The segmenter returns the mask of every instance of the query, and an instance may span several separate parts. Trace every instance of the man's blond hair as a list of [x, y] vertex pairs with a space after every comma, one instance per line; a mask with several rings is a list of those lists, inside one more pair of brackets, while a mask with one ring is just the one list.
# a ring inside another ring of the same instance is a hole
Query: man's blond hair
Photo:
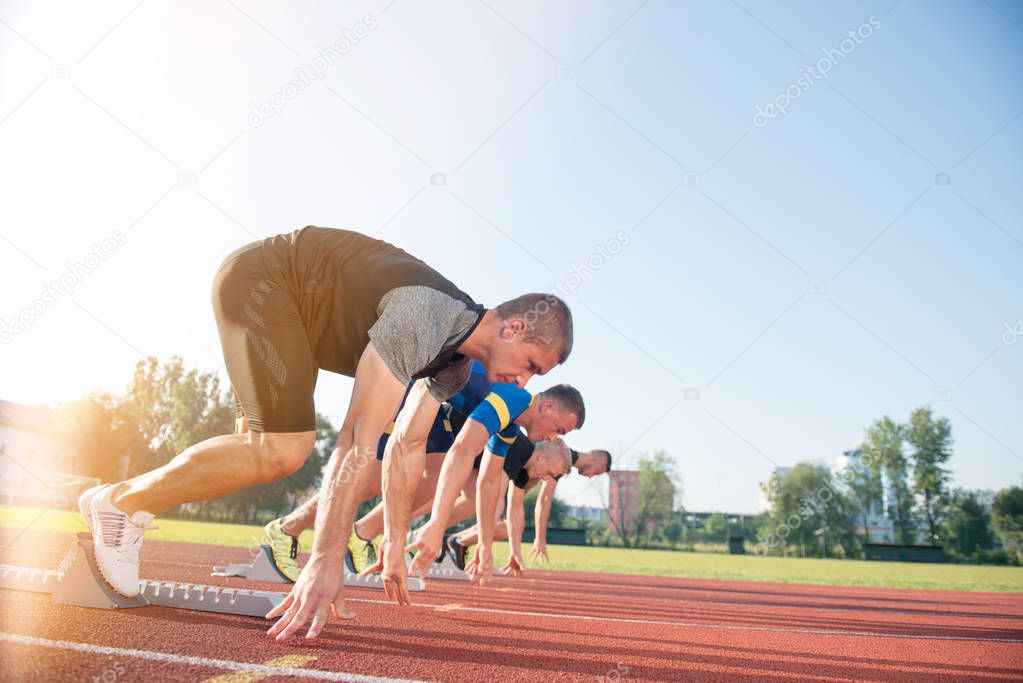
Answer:
[[538, 442], [535, 446], [536, 451], [544, 454], [554, 462], [561, 465], [562, 472], [566, 474], [570, 471], [572, 463], [571, 458], [571, 451], [565, 442], [560, 438], [556, 438], [550, 441], [546, 441]]

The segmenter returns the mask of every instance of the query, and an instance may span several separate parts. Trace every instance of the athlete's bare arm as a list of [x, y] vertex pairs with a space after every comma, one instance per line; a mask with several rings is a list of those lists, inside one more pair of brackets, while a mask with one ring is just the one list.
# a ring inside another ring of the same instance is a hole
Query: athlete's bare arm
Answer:
[[306, 637], [313, 638], [319, 634], [331, 614], [340, 617], [346, 616], [343, 597], [343, 556], [358, 501], [357, 492], [364, 488], [366, 475], [373, 470], [366, 465], [374, 458], [377, 442], [400, 403], [405, 387], [391, 372], [371, 342], [362, 354], [357, 367], [351, 401], [338, 437], [337, 446], [325, 469], [320, 492], [315, 535], [311, 557], [285, 600], [266, 617], [284, 616], [270, 629], [269, 634], [280, 640], [285, 640], [297, 634], [307, 621], [312, 620]]

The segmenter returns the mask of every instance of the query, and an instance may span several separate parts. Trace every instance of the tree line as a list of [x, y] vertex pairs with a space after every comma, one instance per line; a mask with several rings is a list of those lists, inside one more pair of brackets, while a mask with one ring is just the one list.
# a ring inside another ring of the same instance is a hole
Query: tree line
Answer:
[[[806, 556], [859, 557], [864, 543], [877, 541], [906, 545], [938, 545], [952, 560], [968, 562], [1023, 563], [1021, 546], [1023, 519], [1023, 490], [1015, 486], [1004, 488], [991, 498], [984, 492], [953, 487], [946, 464], [952, 454], [952, 427], [947, 418], [936, 418], [929, 406], [915, 410], [904, 424], [885, 416], [868, 426], [862, 447], [847, 454], [847, 465], [834, 472], [823, 463], [801, 462], [782, 475], [775, 473], [765, 486], [772, 509], [759, 522], [755, 548], [759, 553]], [[877, 530], [871, 531], [871, 519], [891, 521], [891, 532], [879, 538]]]
[[[131, 381], [122, 394], [96, 393], [57, 407], [55, 414], [55, 448], [73, 455], [69, 463], [75, 474], [99, 478], [103, 481], [118, 481], [146, 472], [163, 465], [190, 446], [211, 437], [234, 433], [235, 404], [232, 392], [222, 387], [216, 373], [190, 369], [176, 356], [161, 364], [154, 356], [136, 363]], [[215, 500], [187, 504], [169, 512], [169, 516], [237, 523], [262, 522], [290, 511], [299, 502], [314, 491], [336, 440], [336, 430], [325, 416], [316, 414], [316, 446], [302, 468], [291, 476], [272, 483], [250, 487]]]

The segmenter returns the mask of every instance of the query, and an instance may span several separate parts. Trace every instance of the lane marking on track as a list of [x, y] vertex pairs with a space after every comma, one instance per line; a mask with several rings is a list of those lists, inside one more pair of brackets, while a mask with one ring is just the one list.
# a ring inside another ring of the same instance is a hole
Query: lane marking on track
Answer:
[[[850, 612], [862, 611], [863, 607], [873, 607], [877, 602], [854, 597], [835, 596], [826, 598], [827, 602], [821, 602], [817, 604], [786, 604], [785, 607], [795, 610], [803, 610], [818, 611], [822, 609], [833, 610], [837, 600], [862, 602], [860, 606], [843, 607]], [[585, 591], [585, 598], [604, 598], [618, 602], [626, 598], [633, 603], [660, 603], [664, 601], [663, 597], [639, 594], [623, 596], [616, 593]], [[933, 609], [933, 615], [950, 616], [959, 616], [965, 619], [985, 619], [992, 614], [984, 617], [973, 615], [957, 615], [958, 603], [943, 602], [936, 599], [928, 601], [920, 600], [919, 604]], [[754, 608], [762, 612], [774, 612], [777, 608], [772, 604], [753, 600], [747, 601], [732, 598], [710, 602], [716, 606], [736, 606], [744, 608]], [[528, 597], [533, 597], [538, 590], [546, 590], [543, 585], [524, 588], [500, 587], [490, 587], [498, 592], [512, 592]], [[892, 607], [885, 610], [895, 613], [908, 613], [919, 612], [920, 607]], [[578, 582], [564, 581], [552, 581], [533, 579], [534, 584], [563, 584], [578, 586]], [[1003, 613], [998, 614], [1023, 621], [1023, 614], [1016, 612], [1007, 614]], [[718, 594], [714, 589], [687, 589], [686, 591]], [[809, 599], [796, 594], [790, 594], [789, 598], [794, 600]], [[939, 612], [938, 607], [946, 607], [948, 611]], [[561, 594], [562, 599], [571, 596], [568, 594]], [[676, 589], [667, 589], [672, 591], [677, 595]]]
[[434, 611], [439, 612], [446, 612], [458, 610], [463, 608], [463, 605], [460, 603], [451, 603], [447, 604], [434, 607]]
[[[203, 683], [254, 683], [269, 678], [269, 674], [253, 671], [235, 671], [215, 676], [205, 679]], [[318, 658], [314, 656], [302, 655], [287, 655], [263, 662], [263, 666], [297, 668], [302, 668]]]
[[261, 673], [270, 676], [284, 676], [296, 678], [361, 683], [427, 683], [426, 681], [381, 677], [335, 671], [329, 671], [235, 661], [125, 648], [103, 646], [87, 643], [40, 638], [5, 632], [0, 632], [0, 642], [7, 642], [31, 646], [72, 651], [98, 655], [109, 655], [191, 666], [200, 666], [223, 669], [231, 671], [248, 671]]
[[[422, 604], [426, 608], [451, 607], [446, 611], [461, 611], [548, 618], [591, 621], [709, 629], [820, 635], [849, 636], [876, 638], [978, 642], [1017, 644], [1023, 644], [1023, 639], [992, 638], [961, 636], [926, 635], [817, 629], [807, 629], [708, 623], [636, 619], [616, 617], [605, 617], [497, 609], [489, 608]], [[391, 601], [365, 599], [346, 597], [346, 601], [376, 604], [393, 605]]]

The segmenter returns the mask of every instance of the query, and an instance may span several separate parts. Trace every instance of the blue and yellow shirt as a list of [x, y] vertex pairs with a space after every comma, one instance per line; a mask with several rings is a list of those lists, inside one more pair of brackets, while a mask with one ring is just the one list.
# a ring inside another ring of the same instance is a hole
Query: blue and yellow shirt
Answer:
[[534, 398], [529, 392], [513, 384], [497, 383], [492, 384], [487, 381], [484, 367], [478, 361], [474, 361], [471, 370], [470, 379], [460, 393], [451, 398], [449, 402], [453, 409], [482, 425], [490, 435], [486, 449], [500, 457], [504, 457], [517, 436], [522, 432], [513, 422], [527, 409], [532, 405]]

